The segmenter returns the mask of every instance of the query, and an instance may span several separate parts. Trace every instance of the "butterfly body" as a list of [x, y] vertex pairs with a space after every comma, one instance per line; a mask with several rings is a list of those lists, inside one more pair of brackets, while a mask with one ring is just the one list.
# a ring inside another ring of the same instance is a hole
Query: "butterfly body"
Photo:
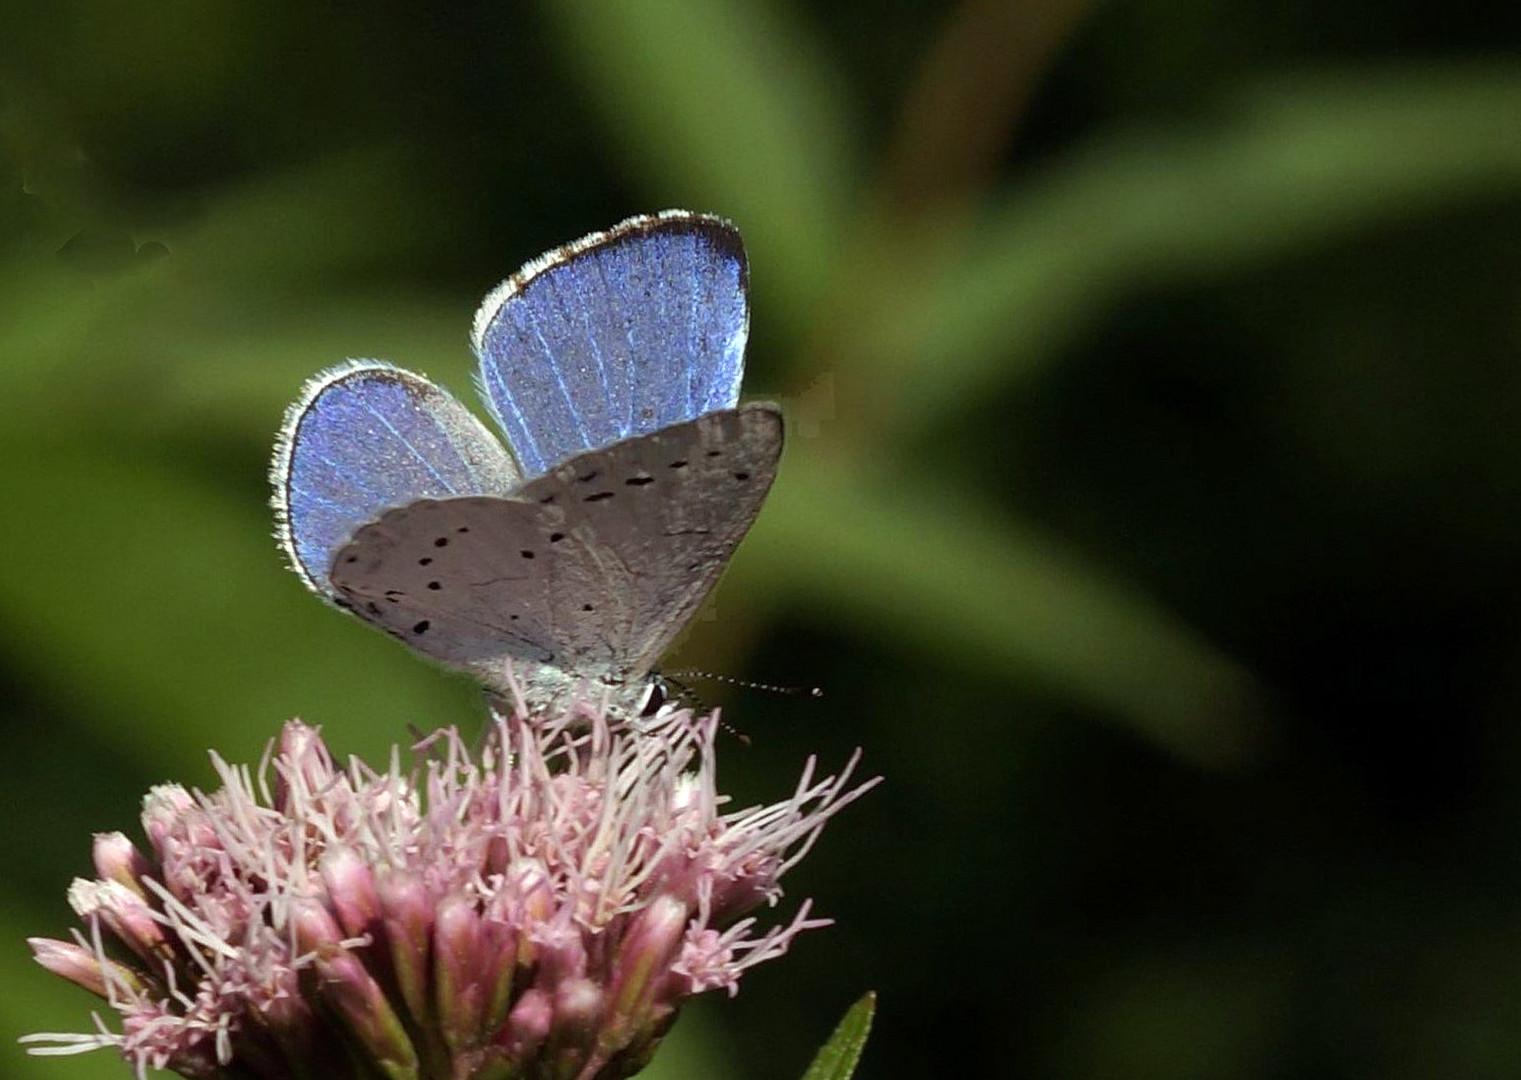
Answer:
[[708, 594], [755, 517], [775, 475], [782, 442], [782, 416], [773, 404], [736, 405], [748, 321], [743, 250], [733, 226], [703, 215], [671, 212], [631, 220], [532, 261], [489, 296], [477, 317], [472, 338], [480, 358], [479, 383], [511, 446], [511, 454], [461, 404], [423, 377], [374, 361], [355, 362], [317, 377], [288, 414], [272, 472], [280, 535], [294, 568], [317, 594], [438, 661], [469, 671], [499, 692], [519, 691], [534, 706], [559, 710], [580, 695], [632, 717], [650, 697], [653, 667]]

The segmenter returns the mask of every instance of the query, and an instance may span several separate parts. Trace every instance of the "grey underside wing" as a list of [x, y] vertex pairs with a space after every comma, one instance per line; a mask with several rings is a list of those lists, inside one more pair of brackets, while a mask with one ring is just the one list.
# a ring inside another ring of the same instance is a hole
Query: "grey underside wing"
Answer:
[[774, 405], [759, 403], [707, 415], [574, 457], [505, 498], [478, 496], [423, 500], [391, 510], [359, 530], [336, 557], [330, 574], [334, 588], [355, 613], [440, 661], [479, 671], [511, 658], [551, 664], [573, 675], [621, 680], [647, 674], [710, 591], [753, 521], [774, 478], [782, 442], [782, 415]]

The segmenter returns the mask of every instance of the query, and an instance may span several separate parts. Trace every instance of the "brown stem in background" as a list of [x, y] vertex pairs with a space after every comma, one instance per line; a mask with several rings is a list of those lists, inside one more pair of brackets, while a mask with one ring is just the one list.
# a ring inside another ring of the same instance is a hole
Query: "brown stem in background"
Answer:
[[845, 454], [890, 435], [897, 401], [892, 381], [875, 377], [873, 357], [862, 354], [860, 344], [872, 337], [860, 331], [884, 312], [911, 301], [925, 274], [965, 242], [971, 216], [986, 196], [1005, 153], [1044, 74], [1094, 0], [965, 0], [952, 13], [934, 42], [906, 96], [873, 198], [856, 231], [853, 251], [841, 263], [840, 276], [799, 353], [797, 369], [827, 379], [829, 394], [821, 404], [798, 397], [804, 412], [828, 423], [825, 446]]
[[904, 102], [901, 118], [886, 157], [879, 197], [890, 215], [910, 214], [948, 199], [965, 199], [981, 194], [992, 179], [1001, 157], [1017, 132], [1036, 89], [1053, 60], [1095, 0], [967, 0], [954, 10], [925, 60]]

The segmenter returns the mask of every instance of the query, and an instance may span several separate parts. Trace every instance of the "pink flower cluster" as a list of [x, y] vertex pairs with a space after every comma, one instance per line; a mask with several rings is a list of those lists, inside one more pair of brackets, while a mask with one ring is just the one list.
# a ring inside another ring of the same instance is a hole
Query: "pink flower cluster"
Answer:
[[818, 780], [811, 759], [791, 797], [774, 805], [724, 813], [713, 774], [716, 719], [676, 710], [645, 731], [620, 728], [585, 709], [556, 723], [499, 715], [481, 753], [472, 753], [452, 729], [435, 733], [413, 749], [417, 760], [404, 769], [397, 751], [386, 771], [336, 765], [315, 728], [290, 721], [257, 772], [213, 757], [224, 786], [208, 795], [164, 785], [146, 796], [143, 815], [149, 854], [117, 832], [95, 838], [96, 881], [76, 881], [69, 896], [85, 927], [72, 942], [32, 939], [40, 964], [98, 994], [120, 1015], [119, 1032], [98, 1017], [92, 1034], [30, 1036], [32, 1053], [61, 1053], [113, 1046], [139, 1071], [165, 1067], [190, 1078], [387, 1076], [396, 1080], [630, 1076], [644, 1065], [688, 996], [719, 987], [733, 994], [745, 969], [782, 954], [801, 931], [827, 924], [803, 905], [789, 921], [762, 931], [747, 911], [780, 899], [780, 877], [805, 854], [829, 817], [876, 782], [850, 786], [858, 754], [839, 775]]

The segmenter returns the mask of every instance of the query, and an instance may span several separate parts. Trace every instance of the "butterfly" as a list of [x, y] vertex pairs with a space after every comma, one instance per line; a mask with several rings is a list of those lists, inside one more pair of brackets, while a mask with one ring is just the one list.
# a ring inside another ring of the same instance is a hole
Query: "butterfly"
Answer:
[[271, 469], [278, 536], [291, 566], [314, 593], [438, 661], [471, 672], [497, 693], [519, 689], [535, 708], [561, 709], [581, 695], [629, 718], [654, 712], [666, 695], [653, 667], [707, 596], [753, 522], [775, 477], [783, 440], [781, 411], [769, 402], [737, 405], [749, 322], [747, 262], [739, 232], [724, 219], [680, 210], [631, 218], [533, 259], [486, 297], [473, 322], [478, 387], [506, 445], [446, 390], [419, 375], [377, 360], [353, 360], [315, 376], [285, 415]]

